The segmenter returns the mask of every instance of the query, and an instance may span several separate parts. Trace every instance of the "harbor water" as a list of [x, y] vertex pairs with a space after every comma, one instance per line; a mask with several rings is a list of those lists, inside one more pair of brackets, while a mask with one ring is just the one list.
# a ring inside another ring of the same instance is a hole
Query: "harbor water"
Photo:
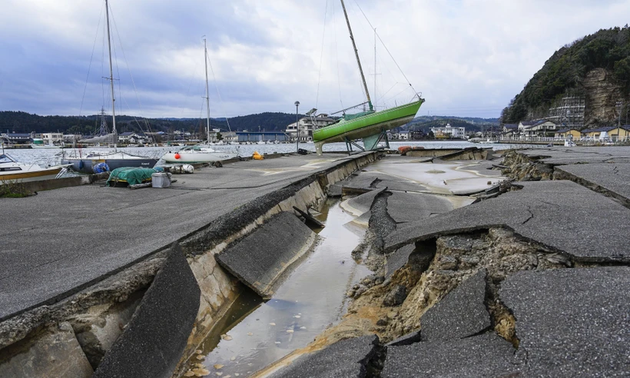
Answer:
[[[80, 155], [86, 155], [92, 151], [106, 152], [114, 150], [113, 148], [99, 147], [88, 147], [80, 149], [65, 148], [61, 149], [8, 149], [4, 151], [22, 163], [34, 163], [45, 166], [60, 164], [63, 153], [67, 154], [76, 153]], [[473, 147], [488, 148], [499, 150], [514, 148], [523, 148], [523, 145], [498, 144], [473, 143], [465, 141], [399, 141], [390, 143], [390, 149], [396, 149], [401, 146], [423, 147], [427, 149], [456, 149]], [[297, 151], [296, 143], [281, 143], [279, 144], [252, 144], [218, 145], [212, 147], [218, 151], [235, 153], [242, 157], [251, 157], [255, 151], [261, 154], [286, 153], [292, 153]], [[183, 147], [175, 146], [166, 147], [126, 147], [117, 149], [128, 153], [146, 156], [152, 158], [159, 158], [168, 152], [177, 151]], [[346, 152], [346, 143], [331, 143], [324, 145], [323, 152]], [[299, 148], [314, 153], [315, 149], [314, 143], [300, 143]]]

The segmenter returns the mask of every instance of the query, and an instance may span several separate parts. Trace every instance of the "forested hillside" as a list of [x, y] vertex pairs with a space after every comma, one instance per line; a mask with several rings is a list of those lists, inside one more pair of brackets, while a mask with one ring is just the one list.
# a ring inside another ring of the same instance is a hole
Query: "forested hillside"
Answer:
[[[566, 45], [557, 51], [552, 56], [502, 112], [501, 119], [504, 123], [516, 123], [523, 120], [546, 117], [550, 107], [558, 106], [562, 97], [569, 95], [583, 97], [586, 101], [586, 123], [597, 123], [606, 122], [616, 118], [615, 109], [621, 106], [617, 103], [622, 102], [625, 111], [630, 95], [630, 28], [626, 27], [602, 30]], [[592, 88], [608, 87], [606, 93], [592, 94]], [[592, 109], [595, 103], [600, 104], [606, 109]], [[600, 118], [595, 117], [595, 113], [603, 113]], [[605, 96], [598, 101], [592, 97]]]
[[[16, 111], [0, 111], [0, 132], [8, 132], [26, 133], [35, 132], [63, 132], [63, 133], [88, 135], [98, 131], [100, 127], [100, 115], [75, 117], [69, 116], [42, 116]], [[205, 129], [206, 119], [148, 119], [123, 115], [116, 115], [117, 128], [118, 132], [135, 131], [162, 131], [167, 132], [175, 130], [183, 130], [193, 132]], [[231, 131], [284, 131], [288, 124], [295, 122], [296, 114], [276, 113], [267, 112], [265, 113], [235, 117], [228, 120]], [[228, 131], [228, 122], [223, 118], [221, 119], [211, 119], [211, 127], [220, 129], [224, 131]], [[111, 116], [106, 116], [106, 121], [111, 128]]]

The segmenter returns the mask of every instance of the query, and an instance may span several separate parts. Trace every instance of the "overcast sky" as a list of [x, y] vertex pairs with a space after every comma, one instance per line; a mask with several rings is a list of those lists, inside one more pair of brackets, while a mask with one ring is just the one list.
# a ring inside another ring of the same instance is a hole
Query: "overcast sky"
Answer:
[[[208, 42], [211, 113], [213, 117], [246, 115], [264, 111], [295, 113], [294, 101], [300, 100], [300, 114], [314, 107], [327, 114], [365, 101], [357, 66], [339, 0], [290, 0], [110, 0], [117, 113], [150, 117], [205, 117], [204, 103], [205, 89], [203, 35]], [[408, 102], [419, 91], [426, 100], [418, 114], [488, 117], [498, 117], [500, 112], [557, 49], [599, 29], [626, 25], [630, 11], [630, 0], [345, 0], [371, 95], [378, 109]], [[87, 115], [97, 113], [102, 107], [111, 112], [107, 59], [104, 0], [2, 0], [0, 7], [0, 110], [12, 110], [47, 115]], [[383, 43], [375, 43], [374, 27]]]

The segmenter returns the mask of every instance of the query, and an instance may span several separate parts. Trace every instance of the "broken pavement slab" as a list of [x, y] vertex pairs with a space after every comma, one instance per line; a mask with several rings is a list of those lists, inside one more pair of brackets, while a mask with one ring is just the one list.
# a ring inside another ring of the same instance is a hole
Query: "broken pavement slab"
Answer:
[[350, 377], [366, 377], [370, 366], [371, 360], [377, 358], [379, 354], [378, 336], [362, 336], [364, 337], [353, 338], [342, 340], [314, 353], [301, 356], [290, 365], [278, 371], [270, 377], [274, 378], [327, 378]]
[[387, 197], [387, 210], [391, 218], [397, 223], [404, 223], [428, 218], [432, 215], [446, 213], [453, 210], [454, 206], [447, 198], [443, 196], [420, 193], [409, 193], [393, 191], [391, 196]]
[[556, 174], [563, 178], [567, 178], [589, 188], [621, 200], [626, 203], [630, 202], [630, 185], [627, 183], [630, 182], [630, 164], [606, 163], [598, 163], [594, 164], [582, 164], [566, 165], [555, 168]]
[[[356, 191], [364, 191], [387, 188], [394, 191], [428, 192], [428, 189], [424, 185], [405, 177], [401, 177], [375, 170], [371, 170], [367, 171], [362, 171], [358, 174], [349, 178], [343, 182], [343, 187]], [[392, 159], [399, 159], [398, 156]]]
[[381, 375], [382, 378], [431, 377], [439, 376], [446, 377], [516, 377], [519, 371], [514, 356], [514, 349], [511, 344], [494, 333], [490, 332], [482, 335], [456, 340], [429, 342], [421, 342], [403, 346], [391, 346], [387, 348], [387, 355]]
[[613, 200], [570, 181], [542, 181], [517, 183], [524, 189], [506, 193], [496, 198], [490, 199], [431, 218], [431, 222], [422, 221], [403, 224], [385, 238], [385, 252], [392, 251], [412, 242], [431, 239], [444, 234], [453, 234], [506, 226], [522, 237], [539, 243], [554, 251], [571, 255], [580, 261], [601, 262], [630, 262], [630, 254], [626, 248], [630, 243], [630, 236], [626, 229], [630, 219], [630, 210]]
[[486, 270], [482, 269], [461, 283], [421, 317], [422, 341], [440, 341], [460, 339], [481, 333], [491, 327], [490, 316], [484, 303], [486, 292]]
[[507, 278], [502, 284], [500, 296], [505, 305], [512, 310], [516, 319], [516, 332], [520, 342], [517, 354], [526, 362], [525, 376], [630, 376], [630, 295], [628, 291], [630, 284], [630, 267], [605, 267], [534, 271], [521, 271]]
[[317, 236], [293, 214], [285, 211], [276, 215], [266, 222], [252, 233], [220, 253], [216, 255], [217, 262], [263, 298], [270, 298], [274, 291], [276, 284], [291, 265], [305, 255], [315, 242]]
[[375, 190], [371, 189], [371, 190], [363, 194], [361, 194], [346, 201], [342, 202], [341, 206], [345, 210], [351, 213], [356, 216], [360, 216], [370, 211], [375, 200], [377, 196], [381, 194], [385, 189], [386, 188]]

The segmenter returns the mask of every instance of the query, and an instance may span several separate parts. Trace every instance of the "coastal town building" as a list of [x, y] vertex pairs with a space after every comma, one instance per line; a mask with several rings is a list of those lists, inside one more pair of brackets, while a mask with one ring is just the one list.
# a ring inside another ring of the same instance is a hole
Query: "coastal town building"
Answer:
[[588, 141], [607, 141], [611, 142], [626, 141], [630, 139], [630, 125], [624, 125], [622, 126], [611, 126], [587, 129], [581, 131], [581, 139]]
[[287, 126], [286, 131], [285, 131], [291, 140], [295, 141], [298, 133], [300, 142], [305, 142], [312, 141], [314, 131], [322, 127], [335, 123], [337, 120], [323, 113], [315, 116], [308, 116], [300, 118], [297, 123], [297, 127], [295, 122]]
[[284, 142], [288, 142], [290, 138], [285, 132], [268, 132], [264, 131], [258, 132], [253, 132], [244, 131], [240, 132], [236, 132], [236, 142], [240, 143], [261, 144], [268, 144]]
[[0, 134], [1, 139], [4, 144], [27, 144], [31, 142], [34, 136], [33, 133], [10, 133], [8, 132]]
[[118, 135], [118, 139], [120, 143], [135, 144], [142, 144], [149, 143], [151, 139], [151, 138], [143, 133], [129, 132], [124, 132]]
[[520, 136], [528, 137], [539, 136], [548, 136], [550, 132], [553, 134], [557, 128], [556, 123], [550, 121], [545, 119], [540, 120], [532, 121], [521, 121], [518, 125], [518, 131]]
[[569, 128], [567, 129], [556, 130], [555, 137], [557, 139], [563, 139], [578, 140], [580, 139], [582, 134], [581, 131], [575, 128]]
[[62, 143], [64, 139], [64, 137], [63, 133], [62, 133], [56, 132], [58, 133], [43, 133], [41, 134], [41, 138], [45, 144], [51, 145], [54, 144]]
[[448, 122], [447, 125], [443, 127], [435, 127], [431, 128], [431, 131], [437, 139], [449, 138], [456, 139], [466, 139], [466, 132], [465, 127], [452, 127]]

